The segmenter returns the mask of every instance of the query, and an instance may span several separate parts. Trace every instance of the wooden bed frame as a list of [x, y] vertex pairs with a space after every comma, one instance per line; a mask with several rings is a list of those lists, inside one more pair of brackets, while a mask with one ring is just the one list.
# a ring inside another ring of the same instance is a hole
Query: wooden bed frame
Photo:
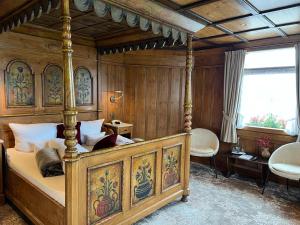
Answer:
[[[75, 138], [76, 132], [77, 110], [75, 100], [72, 59], [71, 22], [69, 0], [61, 0], [63, 28], [62, 35], [63, 72], [64, 76], [64, 109], [63, 113], [65, 128], [66, 145], [65, 160], [65, 208], [29, 182], [13, 170], [6, 168], [4, 175], [5, 179], [5, 196], [17, 206], [34, 224], [56, 225], [111, 224], [131, 224], [146, 216], [177, 198], [181, 197], [186, 202], [189, 192], [191, 125], [192, 100], [191, 93], [192, 51], [192, 32], [188, 33], [187, 40], [186, 77], [184, 111], [184, 133], [134, 144], [81, 154], [77, 152], [75, 146], [77, 142]], [[126, 1], [104, 1], [114, 4], [120, 2], [119, 6], [134, 12], [136, 8], [130, 8], [131, 4], [126, 5]], [[176, 25], [175, 20], [163, 21], [158, 18], [154, 18], [163, 23]], [[136, 11], [141, 11], [141, 5], [137, 5]], [[155, 17], [152, 11], [151, 17]]]
[[[187, 152], [189, 148], [189, 134], [183, 133], [150, 141], [112, 148], [79, 155], [77, 163], [78, 169], [78, 184], [88, 184], [89, 168], [100, 167], [106, 167], [117, 162], [122, 162], [122, 171], [121, 175], [122, 184], [120, 187], [122, 195], [121, 204], [121, 211], [102, 220], [99, 224], [131, 224], [151, 213], [157, 209], [178, 198], [184, 195], [188, 189], [189, 167], [185, 165], [189, 163], [189, 156]], [[65, 224], [65, 207], [60, 204], [16, 172], [6, 166], [5, 173], [5, 196], [16, 206], [35, 224], [60, 225]], [[133, 182], [132, 168], [134, 159], [152, 154], [155, 158], [155, 182], [153, 195], [135, 204], [130, 200], [133, 194], [131, 185]], [[179, 169], [180, 173], [179, 182], [163, 190], [162, 164], [164, 151], [168, 151], [168, 149], [176, 149], [180, 152]], [[78, 210], [81, 212], [87, 212], [88, 192], [88, 185], [77, 185], [78, 189], [77, 193], [79, 202], [83, 202], [83, 204], [78, 204]], [[87, 224], [87, 213], [79, 213], [73, 219], [79, 222], [77, 224]]]

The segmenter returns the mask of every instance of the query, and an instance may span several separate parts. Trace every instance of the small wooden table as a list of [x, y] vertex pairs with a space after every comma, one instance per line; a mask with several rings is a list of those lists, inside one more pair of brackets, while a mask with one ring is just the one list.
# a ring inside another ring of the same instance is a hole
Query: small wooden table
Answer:
[[254, 160], [248, 160], [239, 158], [239, 155], [231, 154], [233, 153], [229, 153], [224, 155], [227, 159], [227, 173], [226, 177], [230, 177], [235, 171], [236, 173], [236, 169], [242, 169], [246, 171], [255, 172], [253, 173], [259, 174], [259, 179], [256, 180], [258, 186], [263, 188], [265, 186], [266, 182], [267, 175], [269, 170], [268, 163], [268, 159], [264, 159], [260, 157], [256, 157], [258, 158]]
[[130, 139], [132, 138], [133, 128], [133, 124], [125, 123], [118, 124], [104, 123], [104, 126], [113, 130], [115, 134], [121, 135], [125, 137]]

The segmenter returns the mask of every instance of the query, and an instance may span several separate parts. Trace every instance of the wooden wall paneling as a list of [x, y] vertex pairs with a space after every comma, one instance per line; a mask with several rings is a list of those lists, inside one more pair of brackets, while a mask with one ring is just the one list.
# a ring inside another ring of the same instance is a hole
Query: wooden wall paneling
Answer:
[[[124, 65], [118, 65], [117, 70], [118, 68], [118, 76], [116, 88], [115, 90], [118, 90], [123, 91], [123, 95], [124, 94], [125, 88], [125, 84], [126, 76], [125, 78], [126, 73]], [[124, 96], [123, 97], [117, 104], [117, 118], [120, 118], [122, 121], [124, 117]]]
[[168, 125], [168, 134], [174, 134], [178, 132], [179, 132], [179, 125], [180, 107], [183, 107], [179, 105], [180, 103], [180, 87], [181, 85], [180, 80], [181, 82], [180, 75], [180, 68], [172, 68], [169, 75], [169, 85], [170, 83], [169, 90], [169, 97], [168, 116], [168, 120], [169, 118]]
[[157, 123], [156, 119], [157, 115], [157, 97], [158, 99], [157, 92], [157, 79], [159, 72], [158, 74], [159, 69], [154, 67], [148, 67], [150, 68], [146, 68], [146, 94], [145, 98], [146, 112], [146, 135], [145, 137], [147, 140], [156, 138], [157, 136]]
[[116, 65], [109, 65], [107, 69], [107, 89], [108, 97], [107, 101], [108, 105], [108, 113], [107, 118], [108, 120], [117, 119], [116, 116], [116, 104], [118, 103], [111, 103], [110, 101], [110, 97], [114, 94], [115, 84], [115, 80], [117, 75], [116, 72]]
[[146, 85], [145, 68], [143, 67], [138, 67], [134, 66], [135, 78], [135, 113], [135, 119], [134, 134], [139, 137], [144, 138], [146, 137], [146, 123], [146, 109], [145, 104], [146, 90]]
[[[21, 112], [26, 113], [44, 111], [50, 112], [56, 111], [60, 111], [63, 107], [43, 107], [42, 102], [42, 84], [41, 75], [46, 65], [50, 63], [56, 64], [61, 66], [62, 58], [60, 50], [61, 42], [22, 34], [12, 33], [1, 34], [0, 41], [0, 55], [1, 59], [0, 63], [1, 95], [1, 105], [0, 114], [8, 114], [20, 112], [20, 109], [7, 109], [5, 105], [5, 91], [3, 77], [3, 73], [10, 60], [19, 59], [25, 61], [32, 69], [35, 76], [35, 100], [36, 107], [31, 109], [26, 108], [22, 108]], [[95, 82], [97, 73], [96, 62], [96, 49], [90, 47], [74, 45], [74, 67], [82, 65], [87, 67], [93, 75]], [[96, 110], [96, 101], [95, 99], [93, 107], [84, 107], [79, 110]], [[96, 90], [97, 83], [94, 83], [94, 94], [96, 99]]]
[[194, 114], [194, 122], [193, 127], [197, 127], [206, 128], [214, 131], [218, 136], [220, 133], [222, 119], [223, 95], [223, 77], [222, 75], [223, 71], [223, 67], [198, 67], [194, 70], [193, 83], [193, 88], [194, 106], [193, 110]]
[[168, 133], [168, 103], [170, 86], [169, 79], [169, 75], [172, 69], [164, 67], [166, 68], [160, 68], [160, 74], [157, 78], [157, 86], [158, 84], [157, 91], [157, 97], [158, 95], [157, 104], [157, 109], [156, 113], [157, 117], [156, 121], [157, 127], [157, 136], [160, 137], [166, 136]]
[[[56, 64], [62, 66], [61, 41], [53, 40], [16, 33], [3, 33], [0, 37], [0, 122], [0, 138], [7, 139], [6, 146], [11, 147], [14, 145], [13, 136], [8, 126], [8, 122], [25, 123], [60, 122], [62, 122], [62, 106], [50, 107], [44, 107], [42, 97], [42, 74], [47, 64]], [[6, 106], [4, 80], [4, 71], [8, 63], [14, 59], [20, 59], [27, 63], [31, 68], [35, 76], [35, 107], [29, 108], [7, 108]], [[93, 75], [94, 87], [94, 95], [93, 105], [81, 107], [79, 107], [79, 113], [78, 120], [92, 120], [97, 118], [97, 72], [96, 49], [92, 47], [74, 45], [74, 68], [81, 66], [87, 67]], [[8, 115], [14, 115], [13, 117]]]
[[[185, 91], [185, 87], [186, 75], [185, 68], [180, 68], [180, 82], [181, 82], [179, 90], [180, 101], [179, 102], [179, 119], [178, 126], [179, 132], [183, 132], [184, 130], [184, 120], [185, 122], [184, 115], [184, 105]], [[193, 74], [192, 75], [193, 77]]]
[[116, 94], [113, 92], [119, 90], [124, 91], [124, 87], [125, 71], [124, 66], [116, 64], [113, 65], [108, 65], [107, 72], [107, 101], [108, 109], [107, 107], [108, 112], [107, 119], [109, 120], [114, 119], [118, 119], [122, 120], [123, 116], [123, 103], [124, 99], [123, 98], [118, 101], [115, 103], [111, 103], [110, 101], [110, 97]]
[[[134, 68], [127, 65], [125, 70], [126, 72], [126, 78], [124, 94], [124, 121], [132, 124], [136, 124], [135, 121], [135, 112], [136, 114], [135, 107], [135, 77]], [[137, 134], [133, 133], [133, 136], [136, 137], [136, 135]]]
[[103, 118], [108, 118], [108, 109], [107, 107], [108, 103], [108, 99], [107, 82], [107, 73], [108, 67], [109, 65], [105, 63], [101, 63], [99, 67], [100, 67], [100, 71], [98, 79], [100, 83], [99, 84], [99, 89], [101, 92], [101, 99], [99, 103], [101, 105], [102, 113]]
[[100, 90], [99, 96], [101, 96], [101, 101], [99, 103], [103, 111], [101, 115], [108, 121], [114, 119], [118, 119], [123, 120], [124, 116], [123, 113], [124, 107], [123, 108], [124, 101], [124, 97], [115, 103], [110, 103], [110, 97], [115, 94], [114, 91], [119, 90], [124, 91], [125, 85], [125, 69], [124, 65], [116, 63], [106, 62], [100, 62], [99, 69], [100, 70], [99, 74]]
[[[102, 87], [106, 81], [109, 90], [113, 88], [118, 89], [124, 88], [124, 105], [116, 108], [108, 103], [102, 108], [107, 109], [108, 114], [114, 112], [120, 119], [133, 124], [134, 128], [133, 136], [147, 139], [147, 140], [172, 134], [182, 131], [183, 123], [183, 106], [185, 78], [185, 56], [182, 52], [164, 51], [155, 51], [143, 51], [131, 52], [123, 54], [118, 54], [111, 56], [102, 56], [101, 73]], [[107, 76], [103, 73], [106, 67], [115, 66]], [[115, 76], [114, 80], [109, 80], [110, 76]], [[101, 94], [104, 95], [104, 89]], [[120, 70], [116, 66], [120, 66]]]

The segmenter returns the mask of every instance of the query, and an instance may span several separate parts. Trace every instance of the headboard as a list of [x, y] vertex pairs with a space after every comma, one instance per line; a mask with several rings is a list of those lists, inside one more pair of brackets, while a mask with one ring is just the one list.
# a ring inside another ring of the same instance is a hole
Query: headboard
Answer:
[[[0, 139], [4, 140], [4, 145], [7, 149], [8, 148], [14, 147], [14, 136], [11, 130], [8, 125], [10, 123], [19, 123], [23, 124], [38, 123], [62, 123], [63, 121], [63, 116], [62, 112], [42, 112], [44, 113], [28, 114], [4, 115], [0, 115]], [[100, 117], [98, 117], [99, 112], [97, 111], [82, 111], [78, 113], [78, 118], [77, 116], [78, 121], [91, 120], [95, 120]]]

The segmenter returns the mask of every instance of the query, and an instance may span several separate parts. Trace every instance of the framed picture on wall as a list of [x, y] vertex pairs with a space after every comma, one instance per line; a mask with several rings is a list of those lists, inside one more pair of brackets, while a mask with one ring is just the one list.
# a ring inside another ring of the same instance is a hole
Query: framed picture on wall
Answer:
[[6, 98], [7, 106], [8, 108], [13, 107], [35, 107], [35, 78], [31, 68], [28, 64], [23, 61], [19, 60], [14, 60], [9, 63], [5, 71], [5, 78]]

